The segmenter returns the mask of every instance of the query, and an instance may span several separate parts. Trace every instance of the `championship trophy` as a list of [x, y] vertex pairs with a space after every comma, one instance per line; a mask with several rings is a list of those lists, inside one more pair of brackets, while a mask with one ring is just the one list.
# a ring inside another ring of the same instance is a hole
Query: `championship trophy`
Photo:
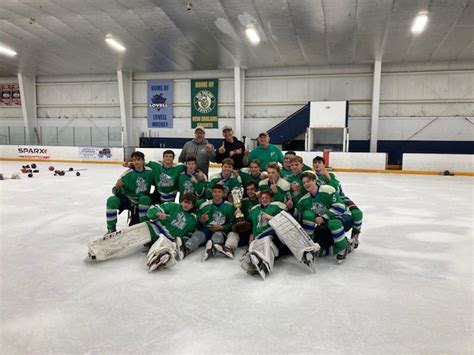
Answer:
[[235, 215], [236, 220], [233, 226], [233, 231], [237, 233], [241, 233], [249, 231], [251, 228], [251, 223], [245, 220], [244, 215], [241, 210], [242, 205], [241, 203], [243, 192], [243, 187], [237, 188], [232, 189], [231, 193], [234, 207], [236, 208]]

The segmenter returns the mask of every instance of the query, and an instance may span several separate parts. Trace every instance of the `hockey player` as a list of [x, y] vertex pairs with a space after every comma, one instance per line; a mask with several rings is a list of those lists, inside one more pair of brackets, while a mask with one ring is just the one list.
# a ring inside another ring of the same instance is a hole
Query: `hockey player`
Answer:
[[[257, 197], [258, 185], [253, 181], [249, 181], [245, 186], [245, 197], [242, 198], [241, 203], [241, 210], [244, 215], [245, 219], [250, 222], [250, 213], [251, 209], [259, 203], [258, 196]], [[239, 235], [239, 246], [248, 245], [250, 240], [251, 231], [242, 232], [238, 233]]]
[[176, 165], [174, 163], [175, 153], [171, 150], [165, 150], [163, 153], [163, 159], [162, 163], [150, 161], [146, 165], [153, 169], [155, 176], [155, 192], [153, 195], [154, 203], [174, 202], [176, 198], [178, 187], [178, 179], [180, 174], [185, 171], [186, 167], [180, 163]]
[[198, 248], [198, 247], [206, 242], [202, 261], [206, 260], [218, 251], [231, 258], [233, 258], [235, 250], [239, 241], [239, 237], [237, 233], [231, 232], [231, 226], [235, 219], [235, 209], [232, 204], [224, 200], [224, 187], [220, 184], [215, 184], [212, 189], [212, 200], [205, 201], [200, 207], [198, 213], [198, 220], [200, 224], [197, 230], [192, 235], [190, 239], [185, 242], [181, 251], [184, 257]]
[[260, 166], [260, 162], [257, 160], [253, 160], [249, 162], [249, 167], [240, 169], [240, 178], [243, 186], [246, 186], [250, 181], [254, 181], [258, 184], [261, 180], [267, 178], [267, 174], [266, 173], [261, 171]]
[[280, 177], [280, 166], [276, 163], [270, 163], [267, 168], [268, 178], [260, 181], [259, 186], [259, 191], [270, 190], [273, 195], [273, 200], [285, 203], [290, 210], [294, 207], [293, 202], [291, 197], [290, 184], [284, 179]]
[[297, 204], [301, 197], [307, 193], [305, 189], [301, 180], [301, 176], [303, 172], [303, 159], [299, 156], [295, 156], [291, 158], [290, 167], [292, 173], [285, 178], [290, 183], [292, 199], [295, 205]]
[[244, 164], [248, 161], [255, 160], [253, 159], [259, 160], [262, 170], [267, 170], [267, 165], [272, 162], [283, 164], [284, 158], [282, 153], [280, 149], [276, 145], [270, 144], [270, 138], [267, 132], [259, 133], [258, 140], [259, 145], [249, 153], [249, 155], [244, 158]]
[[147, 213], [151, 221], [138, 224], [131, 227], [127, 227], [119, 231], [107, 234], [103, 237], [89, 243], [89, 255], [87, 260], [103, 261], [111, 258], [127, 249], [148, 243], [153, 243], [148, 253], [147, 262], [151, 272], [157, 268], [170, 267], [174, 265], [178, 256], [177, 251], [181, 242], [187, 238], [195, 229], [197, 224], [196, 218], [192, 211], [194, 207], [195, 198], [192, 193], [185, 193], [181, 203], [165, 203], [161, 205], [152, 206]]
[[200, 171], [198, 172], [196, 169], [196, 157], [188, 157], [185, 162], [186, 170], [179, 175], [178, 180], [178, 185], [180, 196], [181, 201], [184, 195], [184, 194], [189, 192], [193, 193], [196, 197], [198, 199], [203, 197], [206, 189], [207, 183], [205, 174]]
[[146, 214], [151, 202], [150, 193], [151, 185], [154, 180], [154, 175], [152, 170], [144, 165], [145, 161], [145, 155], [138, 151], [131, 154], [133, 166], [125, 171], [121, 176], [112, 190], [113, 195], [107, 199], [106, 206], [106, 211], [107, 229], [108, 233], [116, 231], [117, 215], [124, 210], [133, 210], [138, 208], [139, 219], [141, 223], [146, 220]]
[[233, 174], [233, 168], [234, 164], [233, 159], [227, 158], [222, 161], [222, 169], [220, 173], [217, 173], [211, 176], [209, 180], [208, 187], [206, 194], [207, 200], [212, 199], [212, 190], [215, 185], [218, 184], [222, 185], [224, 188], [224, 200], [227, 200], [229, 196], [227, 195], [231, 192], [233, 188], [242, 186], [240, 182]]
[[[286, 180], [288, 176], [292, 175], [291, 164], [292, 159], [297, 156], [295, 151], [287, 151], [284, 156], [284, 161], [282, 169], [281, 167], [280, 175]], [[304, 165], [303, 160], [301, 160], [302, 168], [300, 169], [304, 172], [305, 171], [311, 170], [311, 168], [305, 164]]]
[[302, 220], [303, 227], [306, 232], [315, 239], [314, 232], [317, 225], [327, 227], [331, 233], [334, 242], [333, 251], [336, 255], [336, 258], [339, 264], [345, 259], [347, 254], [349, 245], [344, 233], [352, 227], [352, 218], [349, 211], [336, 191], [332, 186], [326, 185], [318, 186], [316, 182], [316, 175], [312, 172], [304, 172], [301, 177], [304, 186], [308, 193], [301, 198], [297, 206], [297, 210]]
[[259, 273], [264, 280], [266, 275], [272, 272], [274, 260], [279, 255], [279, 251], [276, 245], [274, 244], [275, 232], [268, 222], [274, 216], [286, 208], [285, 204], [278, 202], [272, 202], [272, 192], [268, 190], [260, 192], [260, 204], [256, 205], [251, 209], [249, 217], [252, 223], [252, 232], [250, 245], [246, 253], [242, 256], [241, 265], [249, 274], [254, 274]]
[[332, 172], [328, 172], [325, 166], [325, 158], [318, 156], [313, 159], [313, 168], [316, 173], [318, 180], [319, 185], [329, 185], [335, 188], [338, 193], [341, 197], [345, 205], [348, 207], [353, 219], [353, 224], [351, 238], [351, 244], [354, 249], [358, 247], [359, 243], [359, 237], [361, 230], [363, 217], [363, 213], [353, 201], [347, 196], [343, 193], [342, 188], [340, 183]]

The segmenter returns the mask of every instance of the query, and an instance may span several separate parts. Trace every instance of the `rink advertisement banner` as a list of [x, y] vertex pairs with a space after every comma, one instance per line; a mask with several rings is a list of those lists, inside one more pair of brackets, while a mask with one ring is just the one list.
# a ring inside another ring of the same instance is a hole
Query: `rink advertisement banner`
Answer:
[[48, 150], [48, 148], [43, 146], [18, 146], [17, 150], [18, 156], [19, 158], [40, 159], [48, 159], [50, 158]]
[[205, 128], [218, 129], [218, 79], [200, 79], [198, 80], [191, 80], [191, 127], [195, 128], [198, 126], [202, 126]]
[[79, 147], [79, 158], [83, 160], [112, 160], [113, 156], [112, 150], [111, 148], [83, 147]]
[[173, 96], [173, 80], [147, 80], [147, 108], [148, 128], [173, 128], [173, 114], [172, 110]]

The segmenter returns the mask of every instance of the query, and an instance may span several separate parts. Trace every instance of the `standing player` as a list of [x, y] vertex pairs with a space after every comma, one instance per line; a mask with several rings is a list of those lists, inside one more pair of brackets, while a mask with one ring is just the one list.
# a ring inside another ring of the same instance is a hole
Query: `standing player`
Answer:
[[359, 243], [359, 237], [361, 230], [363, 217], [363, 213], [353, 201], [347, 196], [343, 193], [342, 188], [340, 183], [332, 172], [328, 172], [325, 166], [325, 158], [318, 156], [313, 159], [313, 169], [315, 170], [319, 183], [322, 184], [329, 185], [335, 188], [338, 193], [341, 197], [344, 203], [348, 208], [352, 216], [353, 221], [353, 225], [351, 239], [351, 243], [354, 249], [358, 247]]
[[325, 226], [330, 230], [334, 243], [333, 250], [336, 255], [337, 263], [342, 263], [346, 257], [349, 245], [344, 233], [352, 226], [352, 218], [348, 210], [338, 194], [332, 186], [326, 185], [318, 186], [316, 182], [316, 175], [312, 172], [304, 172], [301, 177], [304, 186], [308, 193], [301, 198], [297, 206], [297, 210], [302, 220], [302, 224], [304, 229], [312, 238], [317, 240], [317, 236], [313, 236], [316, 226]]
[[305, 189], [301, 180], [301, 176], [303, 172], [303, 159], [299, 156], [292, 157], [290, 162], [291, 174], [286, 176], [286, 180], [290, 183], [292, 199], [296, 206], [302, 196], [304, 196], [307, 192]]
[[117, 215], [124, 210], [133, 210], [138, 208], [139, 219], [141, 223], [146, 220], [146, 214], [151, 202], [150, 193], [151, 185], [154, 180], [154, 175], [151, 169], [145, 166], [145, 157], [143, 153], [138, 151], [131, 154], [133, 166], [125, 171], [121, 176], [112, 190], [113, 195], [107, 199], [106, 206], [107, 232], [115, 232], [117, 221]]

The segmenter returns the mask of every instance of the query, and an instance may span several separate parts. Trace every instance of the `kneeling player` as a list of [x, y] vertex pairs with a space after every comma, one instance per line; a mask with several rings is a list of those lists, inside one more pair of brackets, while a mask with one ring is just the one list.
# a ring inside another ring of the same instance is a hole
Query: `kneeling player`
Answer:
[[343, 192], [340, 183], [332, 172], [328, 172], [325, 166], [325, 158], [318, 156], [313, 159], [313, 167], [317, 175], [318, 181], [321, 185], [329, 185], [335, 188], [337, 192], [341, 197], [344, 203], [348, 208], [351, 214], [353, 221], [352, 233], [351, 238], [351, 243], [354, 249], [358, 247], [359, 243], [359, 235], [361, 231], [362, 225], [363, 213], [353, 201], [347, 196]]
[[231, 231], [231, 226], [235, 219], [235, 209], [232, 204], [224, 200], [224, 186], [218, 183], [212, 187], [212, 200], [205, 201], [200, 207], [198, 213], [198, 218], [200, 225], [197, 231], [193, 233], [190, 239], [185, 242], [182, 251], [185, 256], [197, 249], [198, 247], [206, 242], [202, 261], [205, 261], [217, 251], [233, 259], [235, 249], [239, 241], [239, 237], [237, 233]]
[[89, 260], [101, 261], [109, 259], [123, 251], [130, 248], [152, 242], [153, 244], [149, 250], [147, 263], [151, 272], [159, 267], [171, 267], [176, 263], [176, 259], [180, 260], [179, 248], [182, 242], [181, 238], [185, 239], [195, 230], [197, 223], [196, 218], [192, 211], [194, 207], [195, 197], [192, 193], [185, 193], [180, 204], [171, 202], [153, 206], [149, 209], [147, 214], [151, 221], [135, 225], [116, 232], [110, 233], [101, 238], [89, 243]]
[[350, 228], [353, 222], [350, 213], [333, 187], [328, 185], [323, 185], [319, 187], [316, 182], [316, 175], [312, 172], [304, 172], [301, 177], [304, 187], [309, 192], [301, 198], [297, 206], [298, 213], [302, 219], [303, 227], [309, 236], [314, 236], [314, 232], [317, 225], [322, 226], [327, 226], [331, 233], [334, 243], [333, 249], [339, 264], [346, 258], [349, 245], [344, 232]]

